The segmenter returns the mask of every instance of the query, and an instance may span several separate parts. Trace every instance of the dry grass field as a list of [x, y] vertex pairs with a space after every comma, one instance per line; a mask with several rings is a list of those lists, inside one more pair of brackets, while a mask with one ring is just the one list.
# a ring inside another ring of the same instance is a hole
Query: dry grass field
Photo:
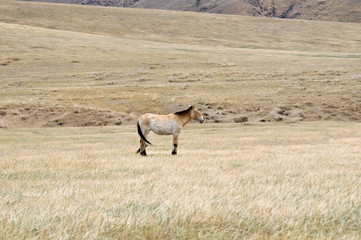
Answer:
[[149, 157], [141, 157], [135, 154], [138, 144], [134, 126], [91, 128], [41, 128], [0, 130], [0, 239], [168, 239], [361, 239], [361, 233], [361, 123], [330, 122], [325, 123], [280, 124], [272, 123], [251, 125], [237, 124], [191, 124], [182, 132], [178, 156], [171, 156], [171, 138], [150, 134], [149, 139], [156, 145], [148, 149]]
[[361, 121], [361, 24], [297, 20], [287, 20], [153, 10], [110, 8], [55, 4], [36, 3], [0, 0], [0, 127], [80, 126], [114, 125], [132, 123], [144, 112], [170, 113], [194, 104], [207, 115], [208, 122], [233, 122], [248, 118], [249, 122], [270, 121], [295, 121], [326, 120]]
[[[272, 239], [361, 239], [361, 227], [361, 24], [260, 18], [153, 10], [110, 8], [0, 0], [0, 239]], [[168, 113], [181, 110], [193, 103], [206, 116], [206, 124], [189, 124], [181, 134], [177, 156], [171, 156], [171, 137], [148, 135], [154, 146], [147, 148], [148, 157], [143, 158], [135, 154], [139, 141], [134, 122], [143, 112]], [[89, 129], [80, 126], [97, 126]]]

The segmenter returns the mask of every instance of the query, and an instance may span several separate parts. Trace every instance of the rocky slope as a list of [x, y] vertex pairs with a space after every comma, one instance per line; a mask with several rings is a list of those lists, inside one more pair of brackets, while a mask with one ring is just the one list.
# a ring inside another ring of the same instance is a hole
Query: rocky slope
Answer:
[[327, 0], [274, 0], [34, 0], [41, 2], [67, 3], [87, 5], [112, 6], [115, 7], [130, 7], [141, 8], [160, 9], [186, 11], [190, 11], [240, 15], [285, 18], [291, 18], [315, 20], [340, 21], [345, 22], [361, 22], [361, 1], [357, 0]]

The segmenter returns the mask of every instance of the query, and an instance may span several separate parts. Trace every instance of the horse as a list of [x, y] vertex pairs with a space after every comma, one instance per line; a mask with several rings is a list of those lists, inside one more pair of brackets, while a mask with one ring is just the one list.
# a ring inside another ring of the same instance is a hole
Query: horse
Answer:
[[146, 151], [147, 144], [152, 145], [146, 138], [151, 130], [155, 133], [159, 135], [173, 135], [173, 142], [172, 155], [177, 155], [178, 139], [179, 135], [183, 127], [191, 120], [197, 120], [201, 123], [205, 122], [202, 114], [192, 105], [188, 109], [171, 114], [166, 115], [162, 115], [147, 113], [141, 116], [137, 121], [137, 127], [138, 133], [140, 137], [140, 147], [137, 152], [143, 156], [147, 156]]

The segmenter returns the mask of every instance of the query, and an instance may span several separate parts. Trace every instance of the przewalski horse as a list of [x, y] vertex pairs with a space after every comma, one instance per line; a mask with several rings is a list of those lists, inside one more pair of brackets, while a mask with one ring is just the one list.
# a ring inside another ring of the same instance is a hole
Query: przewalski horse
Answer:
[[146, 156], [146, 150], [147, 142], [150, 146], [151, 144], [146, 138], [151, 129], [155, 133], [159, 135], [173, 135], [173, 145], [172, 156], [177, 154], [178, 141], [178, 137], [183, 127], [191, 120], [197, 120], [201, 123], [204, 123], [204, 118], [200, 112], [193, 106], [191, 106], [186, 110], [167, 115], [159, 115], [155, 114], [147, 113], [143, 115], [138, 119], [137, 124], [138, 133], [141, 137], [140, 142], [140, 147], [137, 152], [141, 154], [142, 156]]

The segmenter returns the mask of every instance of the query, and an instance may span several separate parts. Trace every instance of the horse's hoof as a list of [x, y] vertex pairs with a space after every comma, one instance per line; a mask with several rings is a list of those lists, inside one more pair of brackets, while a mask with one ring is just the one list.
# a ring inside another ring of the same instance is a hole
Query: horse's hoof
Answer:
[[142, 156], [147, 156], [146, 152], [144, 151], [142, 152], [141, 153]]
[[177, 152], [174, 152], [173, 150], [172, 155], [177, 155]]

